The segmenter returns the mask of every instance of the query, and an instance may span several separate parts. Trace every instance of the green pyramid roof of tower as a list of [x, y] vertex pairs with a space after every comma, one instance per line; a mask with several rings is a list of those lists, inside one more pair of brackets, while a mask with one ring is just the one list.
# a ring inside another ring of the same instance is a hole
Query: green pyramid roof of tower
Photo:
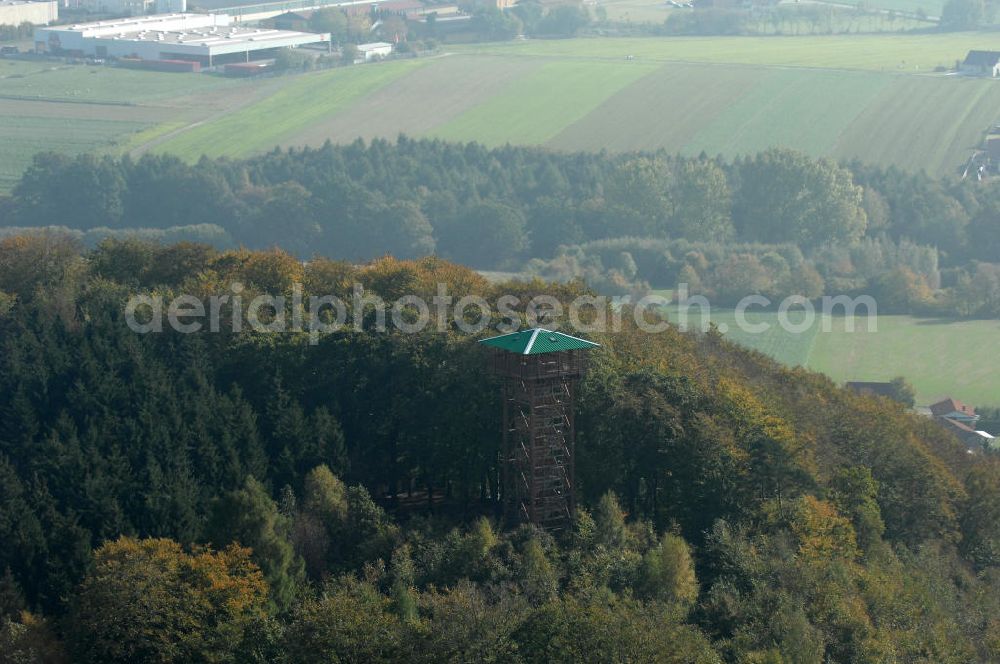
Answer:
[[514, 353], [525, 355], [534, 355], [563, 351], [588, 349], [599, 347], [599, 344], [559, 332], [547, 330], [543, 328], [534, 328], [481, 340], [479, 343]]

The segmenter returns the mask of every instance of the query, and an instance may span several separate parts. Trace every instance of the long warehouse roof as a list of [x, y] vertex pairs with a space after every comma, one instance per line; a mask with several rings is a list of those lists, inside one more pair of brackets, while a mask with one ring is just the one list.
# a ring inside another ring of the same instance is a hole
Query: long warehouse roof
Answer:
[[216, 29], [203, 29], [179, 31], [160, 31], [152, 30], [104, 36], [96, 39], [117, 41], [150, 42], [175, 45], [194, 45], [206, 47], [229, 46], [239, 43], [255, 43], [255, 48], [270, 48], [273, 42], [302, 38], [321, 38], [327, 35], [283, 30], [225, 27]]
[[212, 55], [299, 45], [329, 41], [331, 35], [238, 26], [232, 24], [229, 15], [167, 14], [128, 19], [42, 28], [35, 32], [47, 35], [53, 33], [71, 33], [93, 44], [121, 43], [152, 44], [160, 45], [172, 52]]

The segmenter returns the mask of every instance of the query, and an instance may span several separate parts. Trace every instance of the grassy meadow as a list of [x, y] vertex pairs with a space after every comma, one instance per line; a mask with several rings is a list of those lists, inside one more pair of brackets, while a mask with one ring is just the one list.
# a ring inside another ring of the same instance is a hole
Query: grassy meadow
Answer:
[[[817, 316], [815, 324], [802, 333], [793, 333], [781, 329], [777, 313], [748, 310], [744, 316], [751, 325], [767, 324], [768, 328], [759, 334], [739, 329], [733, 310], [713, 309], [709, 318], [730, 340], [768, 355], [789, 366], [802, 366], [825, 374], [838, 383], [854, 380], [869, 381], [887, 381], [899, 375], [905, 376], [915, 387], [918, 405], [927, 405], [944, 397], [951, 396], [978, 406], [1000, 407], [1000, 357], [988, 352], [1000, 338], [1000, 320], [979, 320], [932, 319], [898, 315], [878, 315], [875, 329], [869, 331], [866, 321], [859, 319], [851, 332], [842, 316]], [[697, 307], [692, 307], [687, 318], [690, 329], [698, 329], [703, 320]], [[668, 319], [676, 323], [680, 321], [676, 305], [666, 310]], [[793, 310], [788, 314], [792, 324], [803, 319]]]
[[[142, 129], [145, 125], [139, 122], [76, 118], [70, 123], [57, 117], [12, 116], [1, 116], [0, 129], [0, 192], [12, 189], [35, 153], [45, 151], [52, 151], [73, 154], [102, 149], [118, 140]], [[0, 100], [0, 115], [7, 106]]]
[[[784, 0], [782, 4], [795, 5], [796, 9], [812, 4], [828, 4], [833, 6], [829, 24], [822, 24], [839, 33], [864, 32], [885, 32], [925, 28], [933, 24], [941, 12], [944, 0], [874, 0], [865, 3], [866, 11], [858, 13], [855, 9], [856, 4], [839, 0], [812, 0], [800, 4], [795, 0]], [[673, 6], [666, 0], [596, 0], [594, 7], [597, 12], [602, 11], [610, 23], [642, 25], [663, 24], [672, 14], [688, 12], [692, 10]], [[765, 15], [749, 23], [762, 34], [790, 34], [815, 32], [818, 27], [804, 17], [796, 24], [787, 19], [776, 23]], [[921, 9], [924, 13], [924, 19], [917, 18]]]
[[[744, 318], [749, 325], [756, 326], [764, 325], [768, 328], [757, 333], [740, 329], [734, 310], [715, 308], [704, 316], [698, 307], [692, 306], [687, 315], [687, 329], [700, 330], [711, 321], [730, 340], [763, 353], [788, 366], [809, 366], [810, 355], [820, 326], [813, 326], [801, 334], [793, 334], [786, 332], [779, 326], [777, 313], [750, 309], [744, 312]], [[683, 320], [675, 304], [666, 308], [667, 319], [676, 324], [682, 324]], [[789, 318], [793, 323], [799, 320], [794, 312], [789, 312]]]
[[[105, 67], [0, 59], [0, 193], [11, 190], [36, 153], [46, 151], [74, 154], [87, 151], [120, 152], [135, 140], [172, 123], [184, 126], [220, 109], [230, 108], [253, 89], [244, 82], [202, 75], [182, 75]], [[187, 102], [193, 97], [199, 101], [196, 106]]]
[[36, 150], [120, 153], [167, 152], [193, 162], [202, 155], [243, 157], [279, 146], [297, 146], [407, 135], [479, 141], [489, 145], [532, 144], [563, 150], [632, 150], [656, 148], [688, 154], [704, 152], [732, 157], [779, 145], [833, 158], [853, 158], [936, 174], [955, 173], [989, 126], [1000, 119], [1000, 83], [932, 73], [934, 68], [951, 66], [971, 48], [998, 48], [1000, 37], [985, 33], [781, 37], [643, 38], [536, 40], [454, 46], [438, 56], [255, 80], [233, 80], [211, 74], [187, 75], [44, 62], [0, 61], [0, 191], [9, 190]]
[[272, 94], [242, 108], [203, 123], [166, 141], [159, 150], [175, 153], [189, 159], [196, 159], [203, 154], [213, 157], [240, 157], [267, 150], [282, 143], [297, 132], [336, 113], [361, 98], [425, 63], [419, 60], [400, 60], [386, 63], [380, 66], [343, 68], [327, 70], [300, 77], [291, 77]]
[[878, 331], [868, 333], [862, 325], [852, 333], [844, 330], [844, 318], [832, 318], [832, 332], [817, 332], [807, 364], [810, 368], [825, 373], [835, 380], [887, 380], [902, 373], [916, 386], [919, 405], [926, 405], [945, 396], [951, 396], [979, 406], [1000, 406], [1000, 357], [992, 352], [1000, 338], [1000, 320], [978, 321], [918, 318], [909, 316], [878, 316]]
[[192, 94], [219, 87], [237, 87], [243, 82], [211, 76], [188, 76], [165, 73], [99, 66], [74, 65], [45, 61], [0, 60], [0, 98], [9, 98], [70, 102], [77, 101], [108, 104], [133, 105]]
[[[480, 104], [430, 132], [434, 136], [449, 140], [477, 141], [492, 145], [507, 143], [545, 144], [567, 128], [583, 120], [599, 105], [632, 84], [640, 84], [656, 67], [652, 65], [623, 66], [619, 63], [555, 61], [540, 64], [524, 75], [511, 82]], [[475, 61], [470, 59], [466, 65], [475, 67]]]
[[634, 55], [637, 61], [715, 63], [837, 69], [856, 69], [887, 72], [928, 72], [939, 66], [951, 67], [971, 49], [998, 49], [1000, 34], [978, 33], [933, 33], [743, 37], [646, 37], [611, 39], [582, 38], [555, 40], [527, 40], [469, 45], [461, 48], [462, 52], [544, 57], [596, 59], [622, 59], [627, 55]]
[[[431, 136], [452, 140], [475, 140], [495, 147], [507, 143], [541, 145], [563, 150], [630, 150], [662, 148], [672, 152], [721, 154], [730, 158], [775, 146], [792, 147], [812, 154], [865, 161], [940, 174], [955, 172], [991, 125], [1000, 118], [1000, 86], [991, 81], [940, 75], [907, 75], [860, 69], [813, 69], [750, 64], [730, 65], [638, 59], [633, 61], [547, 55], [458, 53], [450, 56], [303, 75], [281, 87], [272, 95], [150, 147], [194, 160], [202, 154], [240, 156], [278, 145], [318, 145], [328, 139], [342, 142], [361, 137]], [[613, 40], [590, 40], [598, 45]]]

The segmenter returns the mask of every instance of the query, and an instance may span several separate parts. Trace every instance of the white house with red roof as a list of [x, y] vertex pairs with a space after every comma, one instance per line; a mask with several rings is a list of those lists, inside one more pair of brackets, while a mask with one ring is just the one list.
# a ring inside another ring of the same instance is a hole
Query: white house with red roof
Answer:
[[949, 398], [933, 404], [929, 407], [930, 414], [944, 427], [949, 430], [965, 443], [970, 453], [977, 453], [994, 446], [997, 439], [989, 433], [975, 428], [980, 416], [976, 413], [974, 408], [957, 400]]

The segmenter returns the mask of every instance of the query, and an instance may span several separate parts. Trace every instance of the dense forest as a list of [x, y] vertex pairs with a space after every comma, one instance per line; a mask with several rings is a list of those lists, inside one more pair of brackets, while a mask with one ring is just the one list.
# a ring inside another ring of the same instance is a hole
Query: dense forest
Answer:
[[168, 156], [144, 156], [136, 160], [39, 154], [10, 197], [0, 199], [0, 234], [16, 234], [26, 227], [61, 226], [92, 247], [104, 237], [134, 236], [163, 242], [200, 241], [219, 247], [281, 248], [305, 260], [315, 254], [353, 261], [369, 260], [388, 253], [404, 259], [433, 254], [481, 269], [528, 271], [547, 279], [582, 278], [603, 292], [627, 292], [674, 288], [680, 280], [696, 291], [727, 301], [751, 293], [774, 295], [870, 294], [878, 297], [884, 311], [988, 317], [1000, 315], [1000, 185], [976, 180], [942, 179], [856, 164], [842, 165], [779, 149], [730, 162], [707, 157], [683, 158], [661, 154], [562, 154], [534, 148], [496, 148], [401, 138], [397, 140], [275, 152], [245, 160], [203, 160], [192, 166]]
[[[433, 295], [439, 282], [461, 294], [575, 297], [583, 286], [540, 282], [491, 284], [474, 272], [434, 257], [409, 261], [386, 257], [361, 265], [316, 257], [304, 264], [289, 254], [109, 239], [86, 251], [72, 236], [44, 232], [0, 241], [0, 662], [382, 662], [896, 662], [959, 663], [1000, 661], [1000, 462], [989, 456], [971, 457], [952, 435], [893, 401], [853, 395], [818, 374], [786, 367], [728, 343], [717, 334], [641, 333], [628, 323], [620, 333], [601, 334], [577, 402], [579, 510], [572, 529], [552, 535], [499, 519], [496, 501], [500, 400], [477, 337], [457, 331], [408, 334], [360, 329], [326, 334], [314, 345], [303, 333], [222, 332], [135, 334], [124, 323], [124, 301], [135, 292], [213, 294], [239, 280], [249, 292], [347, 294], [355, 281], [390, 300], [404, 294]], [[223, 221], [228, 204], [243, 211], [252, 190], [262, 211], [272, 195], [332, 181], [341, 154], [372, 158], [342, 162], [355, 182], [415, 182], [365, 171], [389, 145], [323, 150], [300, 162], [280, 153], [247, 163], [101, 162], [106, 177], [159, 164], [217, 187], [210, 198], [168, 196], [119, 180], [119, 224], [166, 228], [206, 205]], [[497, 191], [512, 182], [498, 160], [489, 179], [470, 166], [451, 186]], [[93, 182], [74, 194], [82, 224], [103, 189]], [[378, 201], [373, 189], [345, 183], [370, 205], [409, 205], [414, 219], [423, 218], [420, 204]], [[600, 159], [545, 157], [564, 167], [599, 172]], [[29, 185], [21, 185], [17, 215], [35, 215]], [[299, 223], [295, 215], [282, 214], [254, 233]], [[435, 190], [400, 184], [399, 194], [434, 197]], [[314, 160], [315, 174], [278, 170]], [[455, 156], [463, 152], [428, 143], [424, 148]], [[499, 150], [494, 157], [534, 154]], [[455, 243], [483, 236], [456, 234]]]

